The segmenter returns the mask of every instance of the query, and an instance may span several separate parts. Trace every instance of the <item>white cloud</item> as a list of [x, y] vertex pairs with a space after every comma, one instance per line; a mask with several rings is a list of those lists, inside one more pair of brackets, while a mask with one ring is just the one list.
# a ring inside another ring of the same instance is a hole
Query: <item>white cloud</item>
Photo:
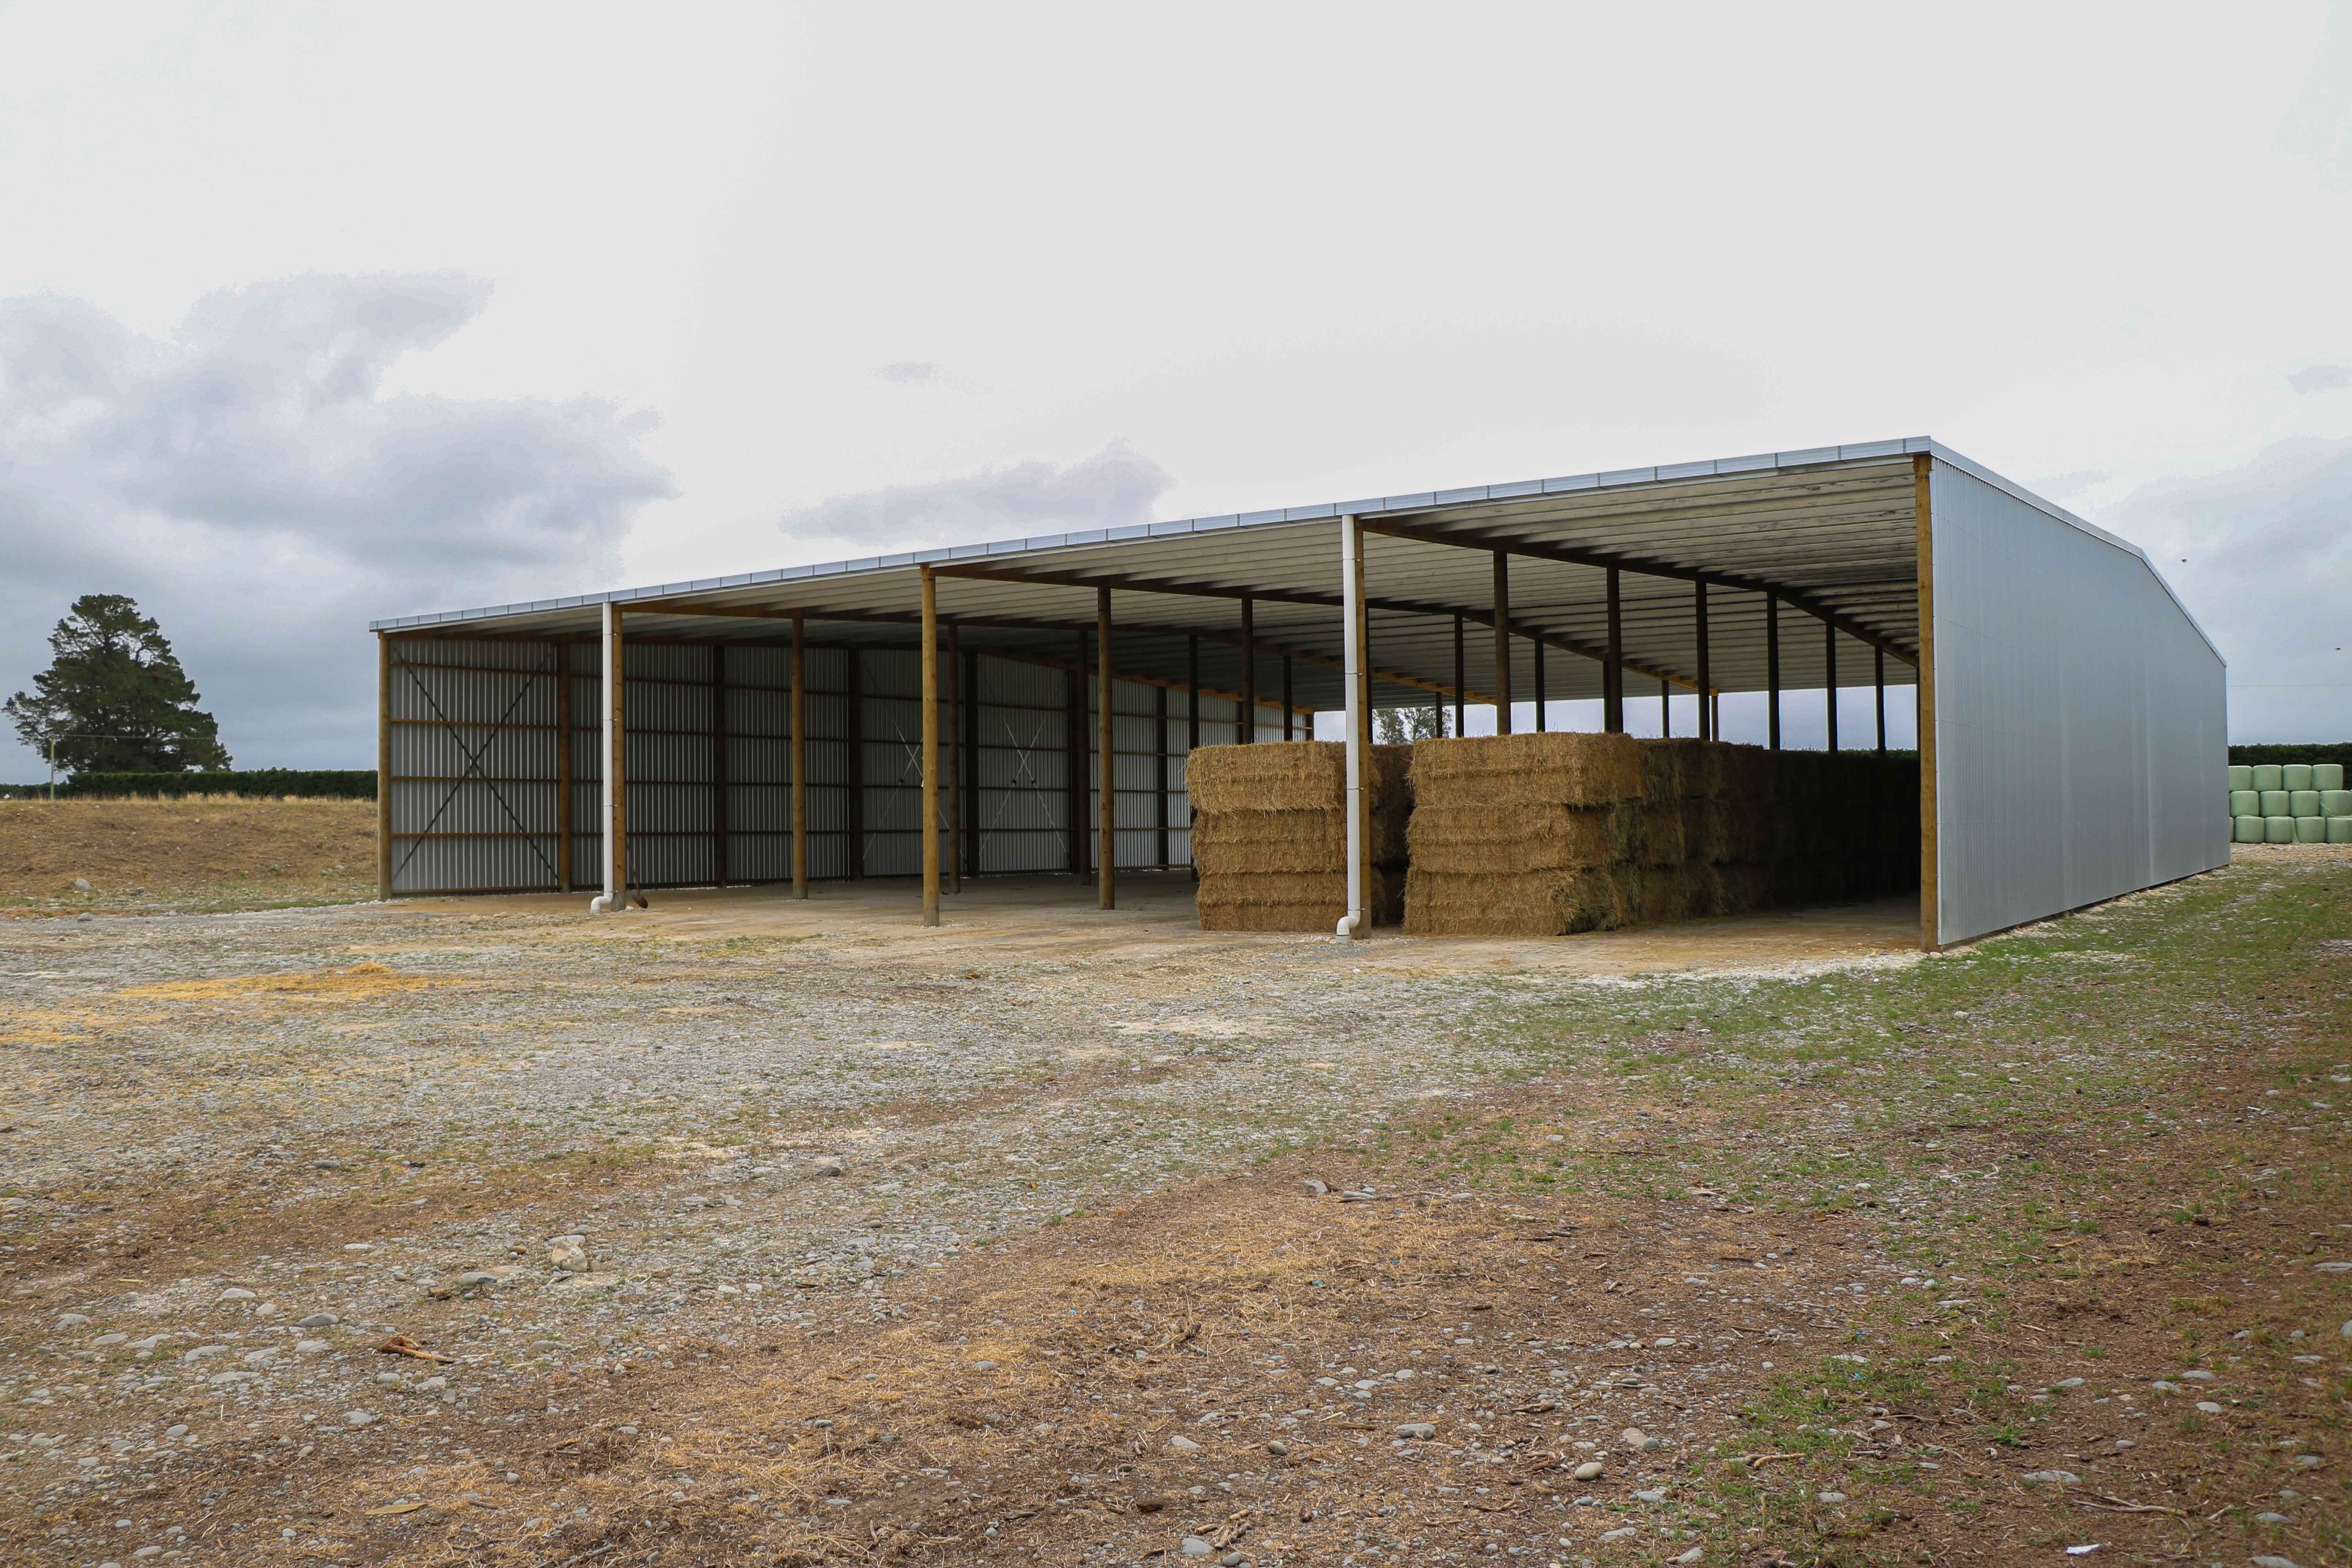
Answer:
[[2286, 374], [2291, 388], [2301, 394], [2336, 390], [2352, 384], [2352, 366], [2337, 365], [2316, 365]]
[[[600, 583], [636, 509], [674, 490], [668, 473], [642, 449], [649, 421], [597, 401], [460, 399], [385, 390], [385, 373], [404, 357], [434, 349], [479, 314], [489, 290], [472, 278], [427, 276], [305, 277], [217, 294], [200, 302], [172, 334], [145, 337], [81, 300], [43, 295], [0, 301], [0, 683], [16, 690], [43, 664], [47, 630], [79, 594], [128, 592], [163, 624], [242, 764], [363, 765], [373, 749], [368, 618]], [[16, 751], [5, 766], [25, 773], [27, 753]]]
[[924, 484], [898, 486], [834, 497], [783, 516], [779, 528], [790, 539], [842, 541], [861, 550], [900, 549], [1124, 525], [1151, 521], [1153, 505], [1175, 481], [1160, 465], [1115, 441], [1087, 458], [1065, 465], [1034, 461]]
[[884, 380], [900, 384], [920, 384], [932, 382], [940, 376], [941, 367], [935, 363], [927, 361], [904, 361], [884, 364], [877, 369], [876, 374]]

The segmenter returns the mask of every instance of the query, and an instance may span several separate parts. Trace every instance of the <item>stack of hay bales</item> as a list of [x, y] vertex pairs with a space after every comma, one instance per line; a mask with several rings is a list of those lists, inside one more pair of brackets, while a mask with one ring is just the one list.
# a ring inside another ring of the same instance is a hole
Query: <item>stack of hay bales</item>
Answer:
[[1410, 934], [1549, 935], [1630, 924], [1640, 919], [1644, 899], [1643, 756], [1640, 744], [1624, 735], [1538, 734], [1425, 740], [1413, 744], [1411, 776], [1415, 808], [1408, 826], [1409, 852], [1403, 924]]
[[1413, 749], [1405, 929], [1423, 935], [1541, 936], [1870, 896], [1917, 885], [1917, 762], [1863, 752], [1780, 752], [1695, 740], [1640, 741], [1621, 734], [1545, 733], [1420, 742]]
[[[1342, 742], [1296, 742], [1204, 747], [1190, 752], [1186, 778], [1192, 809], [1192, 855], [1198, 879], [1197, 914], [1203, 930], [1331, 932], [1347, 911], [1345, 791], [1346, 749]], [[1370, 899], [1375, 924], [1399, 924], [1404, 887], [1411, 746], [1372, 746], [1370, 816], [1373, 883]]]
[[2342, 763], [2233, 764], [2229, 767], [2229, 802], [2234, 843], [2320, 843], [2352, 844], [2352, 791], [2347, 791]]

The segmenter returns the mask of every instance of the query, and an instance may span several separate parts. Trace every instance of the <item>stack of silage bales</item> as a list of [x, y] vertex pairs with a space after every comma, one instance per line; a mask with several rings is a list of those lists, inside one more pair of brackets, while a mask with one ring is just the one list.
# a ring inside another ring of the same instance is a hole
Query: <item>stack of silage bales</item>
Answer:
[[2242, 843], [2322, 843], [2352, 844], [2352, 791], [2347, 791], [2342, 763], [2292, 763], [2233, 764], [2229, 767], [2229, 799], [2233, 841]]
[[1414, 746], [1405, 929], [1423, 935], [1549, 935], [1866, 896], [1917, 886], [1917, 762], [1863, 752], [1780, 752], [1693, 740], [1651, 742], [1608, 734], [1555, 733], [1425, 741]]
[[[1206, 930], [1331, 932], [1347, 910], [1344, 743], [1296, 742], [1203, 747], [1189, 753], [1187, 784], [1192, 809], [1192, 856], [1199, 881], [1196, 899], [1200, 924]], [[1404, 886], [1410, 746], [1372, 746], [1370, 816], [1374, 885], [1370, 899], [1375, 924], [1398, 924]]]

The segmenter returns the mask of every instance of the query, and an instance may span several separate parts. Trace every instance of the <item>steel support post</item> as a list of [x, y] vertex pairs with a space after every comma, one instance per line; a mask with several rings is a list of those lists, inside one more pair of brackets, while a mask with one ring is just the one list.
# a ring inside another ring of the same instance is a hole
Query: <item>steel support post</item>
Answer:
[[1284, 742], [1291, 742], [1295, 739], [1293, 703], [1294, 693], [1293, 674], [1293, 659], [1286, 653], [1281, 659], [1281, 700], [1283, 710], [1282, 729]]
[[1546, 647], [1539, 639], [1531, 639], [1531, 653], [1533, 663], [1534, 728], [1537, 732], [1545, 732], [1548, 728], [1547, 717]]
[[1780, 676], [1779, 631], [1779, 599], [1769, 593], [1766, 597], [1767, 669], [1768, 679], [1768, 747], [1777, 752], [1781, 746]]
[[1155, 686], [1155, 725], [1153, 752], [1156, 784], [1156, 862], [1162, 869], [1170, 864], [1171, 845], [1171, 838], [1168, 740], [1169, 720], [1169, 690], [1165, 685]]
[[1343, 612], [1346, 752], [1345, 785], [1348, 909], [1338, 926], [1339, 936], [1358, 941], [1368, 937], [1372, 924], [1370, 805], [1371, 721], [1367, 614], [1365, 603], [1363, 531], [1359, 520], [1352, 514], [1340, 519]]

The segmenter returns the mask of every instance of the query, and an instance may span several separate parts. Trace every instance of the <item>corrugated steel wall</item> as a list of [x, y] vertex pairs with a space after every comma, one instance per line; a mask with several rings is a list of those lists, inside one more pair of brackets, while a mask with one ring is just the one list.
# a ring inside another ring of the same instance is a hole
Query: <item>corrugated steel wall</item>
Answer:
[[[569, 679], [572, 887], [601, 886], [601, 651], [596, 644], [396, 638], [391, 641], [393, 889], [397, 893], [557, 889], [564, 849], [559, 833], [559, 683]], [[790, 648], [633, 642], [624, 646], [630, 882], [646, 888], [789, 880], [791, 870]], [[913, 650], [815, 647], [807, 651], [809, 865], [813, 879], [920, 873], [920, 668]], [[964, 722], [967, 868], [980, 872], [1067, 871], [1092, 864], [1100, 765], [1087, 754], [1087, 795], [1072, 844], [1071, 742], [1091, 750], [1096, 732], [1091, 677], [976, 654], [961, 673], [976, 696]], [[1189, 864], [1189, 806], [1183, 783], [1190, 724], [1185, 692], [1120, 681], [1116, 688], [1114, 780], [1119, 866]], [[1231, 743], [1237, 734], [1234, 702], [1202, 698], [1201, 743]], [[1279, 712], [1262, 709], [1262, 732], [1279, 732]], [[1164, 853], [1160, 785], [1167, 788]]]
[[1939, 939], [1950, 943], [2227, 864], [2230, 831], [2222, 808], [2226, 760], [2224, 665], [2144, 560], [1940, 462], [1931, 468]]

